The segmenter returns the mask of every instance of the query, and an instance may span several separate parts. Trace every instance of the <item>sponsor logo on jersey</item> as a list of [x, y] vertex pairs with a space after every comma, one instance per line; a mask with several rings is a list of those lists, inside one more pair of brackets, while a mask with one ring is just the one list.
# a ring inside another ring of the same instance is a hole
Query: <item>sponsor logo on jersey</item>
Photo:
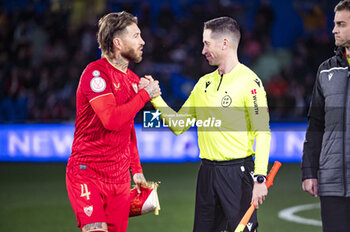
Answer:
[[119, 90], [120, 86], [120, 83], [116, 84], [117, 83], [113, 83], [114, 88], [115, 90]]
[[211, 83], [211, 81], [207, 81], [206, 83], [206, 87], [204, 88], [208, 88], [208, 87]]
[[252, 89], [251, 92], [252, 95], [253, 93], [253, 97], [254, 111], [257, 116], [259, 113], [259, 109], [257, 101], [257, 94], [256, 96], [257, 92], [256, 89]]
[[93, 211], [93, 206], [92, 205], [90, 206], [84, 207], [84, 211], [87, 216], [90, 217], [92, 215]]
[[329, 82], [333, 76], [333, 72], [330, 72], [328, 75], [328, 76]]
[[99, 93], [97, 92], [101, 92], [104, 91], [106, 87], [106, 83], [104, 79], [101, 77], [94, 77], [90, 82], [90, 86], [93, 91]]
[[250, 232], [252, 229], [253, 223], [252, 222], [248, 222], [250, 223], [247, 223], [247, 228]]
[[259, 79], [256, 79], [254, 80], [259, 87], [260, 87], [260, 83]]
[[253, 99], [254, 109], [255, 114], [258, 115], [259, 113], [259, 108], [257, 102], [257, 96], [255, 95], [253, 95]]

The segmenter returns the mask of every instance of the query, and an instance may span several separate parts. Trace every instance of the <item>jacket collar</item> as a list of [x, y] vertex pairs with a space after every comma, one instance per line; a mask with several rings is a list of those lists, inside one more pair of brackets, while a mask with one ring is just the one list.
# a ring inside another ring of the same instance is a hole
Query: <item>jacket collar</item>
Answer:
[[346, 58], [344, 54], [345, 54], [345, 48], [341, 47], [336, 47], [334, 51], [336, 56], [337, 61], [341, 63], [343, 67], [344, 66], [348, 66], [348, 63]]

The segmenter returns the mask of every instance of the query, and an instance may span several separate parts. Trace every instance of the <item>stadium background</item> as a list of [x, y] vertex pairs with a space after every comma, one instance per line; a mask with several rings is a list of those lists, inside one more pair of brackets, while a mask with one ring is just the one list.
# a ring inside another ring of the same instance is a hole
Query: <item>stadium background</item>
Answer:
[[[140, 76], [151, 74], [160, 81], [164, 99], [174, 108], [179, 108], [200, 76], [213, 70], [201, 54], [202, 44], [201, 39], [203, 22], [214, 17], [226, 15], [236, 18], [242, 28], [242, 38], [239, 50], [240, 61], [253, 69], [263, 81], [268, 96], [273, 132], [275, 137], [273, 159], [281, 160], [284, 164], [266, 201], [259, 211], [261, 231], [321, 231], [320, 226], [307, 224], [311, 220], [298, 223], [282, 220], [278, 215], [281, 210], [298, 205], [313, 204], [318, 202], [301, 191], [300, 168], [301, 147], [306, 123], [306, 114], [318, 65], [333, 54], [334, 42], [332, 34], [334, 7], [338, 1], [316, 0], [303, 1], [299, 0], [194, 0], [164, 1], [71, 0], [7, 0], [0, 2], [0, 183], [0, 229], [10, 231], [76, 231], [74, 214], [70, 207], [64, 184], [65, 161], [68, 156], [75, 114], [75, 91], [81, 72], [88, 63], [100, 57], [96, 41], [96, 20], [106, 12], [125, 10], [138, 16], [143, 38], [146, 43], [144, 50], [144, 59], [141, 63], [130, 67]], [[137, 117], [139, 143], [146, 179], [163, 181], [159, 190], [161, 206], [160, 216], [148, 215], [131, 219], [128, 231], [191, 231], [193, 218], [195, 179], [199, 163], [195, 146], [195, 132], [176, 138], [164, 131], [160, 133], [165, 140], [154, 144], [156, 133], [144, 135], [141, 126], [143, 118], [141, 112]], [[296, 212], [303, 219], [319, 220], [319, 208]], [[157, 148], [163, 146], [173, 149], [163, 151], [160, 159]], [[148, 103], [143, 110], [152, 110], [152, 106]], [[153, 148], [147, 146], [153, 141]]]

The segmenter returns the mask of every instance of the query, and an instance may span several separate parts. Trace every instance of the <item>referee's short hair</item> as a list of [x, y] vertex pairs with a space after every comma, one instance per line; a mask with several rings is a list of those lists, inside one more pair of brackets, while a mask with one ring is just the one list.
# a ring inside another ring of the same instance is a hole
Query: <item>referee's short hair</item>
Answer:
[[237, 47], [241, 37], [240, 28], [237, 22], [237, 21], [230, 17], [220, 17], [205, 22], [204, 25], [204, 29], [208, 29], [212, 31], [212, 36], [226, 34], [231, 35], [236, 42], [237, 42]]
[[341, 10], [346, 10], [350, 11], [350, 0], [345, 0], [341, 1], [335, 6], [334, 11], [334, 12], [343, 11]]
[[138, 22], [137, 17], [127, 12], [123, 11], [122, 12], [110, 13], [104, 16], [100, 19], [98, 23], [98, 27], [97, 40], [103, 56], [112, 57], [114, 52], [113, 39], [123, 33], [126, 27], [134, 23], [137, 24]]

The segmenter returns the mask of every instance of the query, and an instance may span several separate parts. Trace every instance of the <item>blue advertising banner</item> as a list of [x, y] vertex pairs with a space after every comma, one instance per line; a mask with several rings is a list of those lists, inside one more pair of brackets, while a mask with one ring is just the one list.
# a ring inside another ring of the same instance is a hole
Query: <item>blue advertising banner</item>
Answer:
[[[74, 131], [74, 124], [7, 124], [9, 125], [0, 124], [0, 161], [17, 162], [55, 162], [59, 161], [66, 162], [70, 155]], [[197, 145], [197, 135], [196, 130], [190, 130], [180, 135], [176, 136], [168, 129], [156, 130], [143, 129], [141, 124], [135, 125], [137, 135], [140, 158], [142, 162], [195, 162], [199, 160], [199, 149]], [[277, 160], [283, 162], [301, 162], [302, 150], [307, 123], [271, 123], [271, 128], [272, 136], [270, 154], [270, 162]]]
[[35, 162], [58, 161], [67, 161], [68, 158], [71, 152], [74, 130], [74, 124], [7, 124], [9, 125], [0, 124], [0, 161], [28, 161]]

